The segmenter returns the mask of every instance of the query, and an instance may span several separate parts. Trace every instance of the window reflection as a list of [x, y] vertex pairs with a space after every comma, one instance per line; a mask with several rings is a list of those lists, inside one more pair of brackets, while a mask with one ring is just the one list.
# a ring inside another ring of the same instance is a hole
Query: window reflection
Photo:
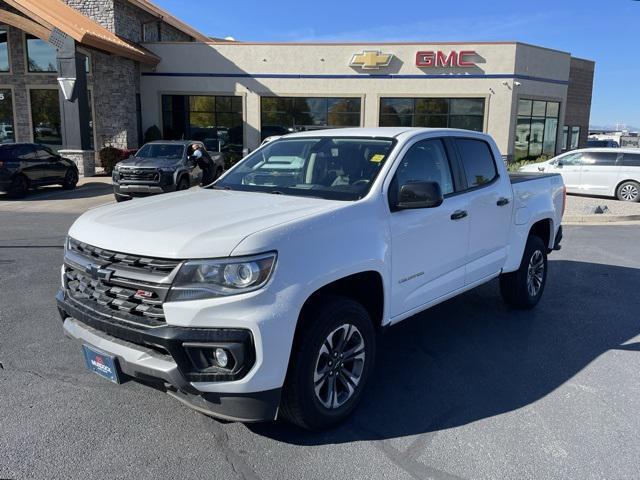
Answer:
[[54, 89], [36, 89], [30, 90], [30, 97], [32, 124], [34, 142], [46, 145], [57, 151], [62, 145], [60, 108], [58, 88]]
[[380, 117], [379, 122], [380, 126], [427, 127], [458, 128], [479, 131], [483, 131], [484, 123], [484, 99], [480, 98], [382, 98], [380, 102]]
[[9, 89], [0, 89], [0, 143], [9, 143], [14, 141], [14, 128], [12, 95], [12, 91]]
[[555, 155], [558, 129], [559, 102], [524, 99], [519, 99], [518, 104], [514, 151], [514, 160], [534, 160], [543, 155], [551, 157]]
[[28, 72], [57, 72], [56, 50], [51, 44], [40, 39], [27, 33], [26, 40], [28, 63]]
[[8, 31], [5, 27], [0, 27], [0, 72], [7, 72], [10, 70], [9, 65], [8, 42]]
[[274, 135], [283, 135], [290, 132], [331, 127], [360, 127], [360, 120], [361, 102], [360, 98], [290, 97], [261, 97], [261, 131], [262, 139]]
[[163, 137], [168, 140], [187, 139], [202, 141], [209, 152], [221, 150], [227, 152], [241, 153], [243, 146], [242, 98], [238, 96], [182, 95], [162, 95], [163, 126]]

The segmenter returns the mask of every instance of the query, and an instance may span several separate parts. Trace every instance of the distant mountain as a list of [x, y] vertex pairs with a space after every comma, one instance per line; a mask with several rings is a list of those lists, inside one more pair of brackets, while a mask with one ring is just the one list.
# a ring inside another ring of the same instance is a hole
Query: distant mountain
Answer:
[[[590, 125], [589, 128], [590, 131], [596, 130], [611, 131], [616, 131], [618, 126], [614, 125]], [[640, 127], [629, 125], [625, 125], [625, 130], [627, 130], [631, 132], [636, 132], [640, 131]]]

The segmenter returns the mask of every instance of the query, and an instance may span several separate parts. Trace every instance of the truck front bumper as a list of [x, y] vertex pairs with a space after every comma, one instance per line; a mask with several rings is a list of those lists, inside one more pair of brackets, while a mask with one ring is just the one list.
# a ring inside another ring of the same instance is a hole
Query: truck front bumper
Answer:
[[[199, 328], [169, 326], [142, 330], [112, 323], [104, 320], [87, 309], [72, 302], [61, 288], [56, 296], [57, 304], [63, 323], [65, 335], [78, 342], [91, 346], [116, 358], [119, 371], [128, 377], [152, 383], [183, 403], [205, 414], [225, 420], [247, 422], [274, 420], [277, 415], [281, 392], [280, 388], [251, 393], [221, 392], [203, 392], [194, 387], [194, 380], [207, 379], [216, 376], [222, 381], [232, 381], [252, 367], [253, 347], [250, 332], [241, 329]], [[190, 348], [210, 348], [220, 346], [228, 350], [239, 362], [237, 372], [211, 374], [198, 369], [193, 359], [194, 355]]]
[[113, 183], [114, 194], [126, 197], [151, 195], [163, 193], [172, 192], [176, 190], [176, 185], [172, 184], [171, 185], [145, 184], [133, 184]]

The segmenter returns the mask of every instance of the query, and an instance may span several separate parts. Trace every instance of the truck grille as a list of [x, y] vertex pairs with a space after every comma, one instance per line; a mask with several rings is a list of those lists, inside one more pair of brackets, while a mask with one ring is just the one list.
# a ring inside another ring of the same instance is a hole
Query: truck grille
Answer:
[[145, 257], [107, 250], [69, 238], [67, 251], [65, 255], [64, 284], [70, 299], [99, 314], [121, 322], [132, 323], [147, 327], [166, 325], [163, 304], [171, 285], [173, 276], [181, 264], [180, 260]]
[[160, 178], [160, 172], [154, 169], [127, 169], [121, 168], [119, 172], [120, 180], [130, 181], [159, 182]]
[[108, 263], [112, 266], [117, 266], [119, 265], [151, 272], [171, 272], [176, 266], [180, 264], [180, 260], [161, 259], [144, 257], [116, 252], [89, 245], [69, 237], [69, 249], [91, 260], [97, 260]]
[[124, 286], [116, 284], [125, 282], [115, 280], [111, 282], [93, 278], [85, 273], [73, 268], [66, 267], [64, 275], [67, 291], [72, 299], [93, 310], [103, 315], [110, 316], [125, 322], [140, 324], [151, 327], [165, 325], [165, 318], [162, 303], [169, 288], [148, 284], [144, 285], [140, 284]]

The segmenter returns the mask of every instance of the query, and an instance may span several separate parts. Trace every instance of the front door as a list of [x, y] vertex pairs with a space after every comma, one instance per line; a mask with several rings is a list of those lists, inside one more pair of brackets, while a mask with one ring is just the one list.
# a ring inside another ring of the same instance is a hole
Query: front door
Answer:
[[38, 159], [42, 161], [42, 165], [44, 169], [43, 180], [47, 182], [58, 182], [63, 180], [66, 173], [67, 167], [60, 161], [60, 157], [47, 147], [39, 146], [35, 148]]
[[581, 182], [581, 170], [585, 159], [583, 153], [575, 152], [559, 157], [557, 161], [551, 164], [548, 171], [550, 173], [560, 173], [568, 192], [572, 192], [579, 193], [584, 191]]
[[395, 317], [414, 310], [464, 286], [465, 266], [469, 237], [469, 218], [460, 213], [468, 210], [468, 200], [462, 195], [456, 195], [449, 157], [443, 141], [438, 138], [417, 141], [407, 151], [398, 165], [392, 184], [396, 188], [410, 181], [435, 181], [439, 183], [445, 198], [440, 207], [395, 211], [391, 213], [390, 223], [392, 256], [392, 293], [391, 316]]

